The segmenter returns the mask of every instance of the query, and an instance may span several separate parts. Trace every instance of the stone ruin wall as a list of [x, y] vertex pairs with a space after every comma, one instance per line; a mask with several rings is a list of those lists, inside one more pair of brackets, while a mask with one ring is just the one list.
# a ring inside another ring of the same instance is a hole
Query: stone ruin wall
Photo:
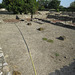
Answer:
[[73, 18], [74, 17], [65, 16], [53, 15], [48, 15], [47, 18], [52, 18], [64, 21], [72, 21], [72, 23], [75, 23], [75, 17]]
[[47, 18], [52, 18], [64, 21], [72, 21], [72, 23], [75, 23], [75, 12], [71, 13], [73, 12], [69, 12], [65, 13], [67, 12], [57, 13], [53, 12], [55, 13], [51, 13], [47, 15]]

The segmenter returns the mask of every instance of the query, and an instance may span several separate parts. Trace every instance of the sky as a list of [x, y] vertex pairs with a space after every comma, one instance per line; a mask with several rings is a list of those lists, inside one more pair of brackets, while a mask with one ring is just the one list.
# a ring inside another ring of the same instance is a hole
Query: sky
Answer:
[[69, 7], [70, 6], [70, 2], [71, 3], [74, 1], [75, 1], [75, 0], [65, 0], [61, 0], [61, 4], [59, 4], [65, 7]]
[[[59, 0], [62, 2], [59, 4], [65, 7], [69, 7], [71, 2], [75, 1], [75, 0]], [[3, 0], [0, 0], [0, 4], [2, 1]]]

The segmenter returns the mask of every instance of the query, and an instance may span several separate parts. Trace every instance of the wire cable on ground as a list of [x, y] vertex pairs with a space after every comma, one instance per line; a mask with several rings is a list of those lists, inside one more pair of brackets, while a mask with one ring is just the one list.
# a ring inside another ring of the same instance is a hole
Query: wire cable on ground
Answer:
[[27, 48], [29, 54], [32, 64], [35, 75], [37, 75], [34, 63], [32, 58], [31, 53], [29, 49], [26, 41], [19, 27], [15, 24], [15, 25], [19, 31], [25, 44]]

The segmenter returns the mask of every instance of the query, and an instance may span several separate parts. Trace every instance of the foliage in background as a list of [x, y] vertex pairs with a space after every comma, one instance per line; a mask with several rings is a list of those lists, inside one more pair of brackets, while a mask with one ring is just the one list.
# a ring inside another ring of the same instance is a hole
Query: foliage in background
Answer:
[[59, 10], [62, 11], [73, 12], [75, 12], [75, 1], [71, 3], [69, 7], [67, 7], [59, 6]]
[[75, 1], [71, 3], [70, 6], [70, 7], [75, 8]]
[[6, 8], [8, 11], [12, 11], [16, 14], [21, 13], [19, 14], [25, 13], [29, 13], [30, 12], [32, 14], [36, 12], [37, 8], [36, 4], [37, 6], [37, 4], [36, 0], [3, 0], [2, 4], [3, 3], [6, 7]]
[[56, 9], [56, 11], [59, 11], [60, 0], [53, 0], [49, 3], [48, 8], [51, 9]]
[[59, 11], [67, 11], [67, 8], [62, 6], [59, 6]]
[[71, 3], [69, 9], [68, 7], [68, 11], [70, 11], [75, 12], [75, 1]]
[[39, 10], [42, 10], [40, 11], [48, 9], [48, 6], [49, 2], [53, 1], [51, 0], [38, 0], [39, 6]]
[[41, 0], [35, 1], [37, 0], [3, 0], [2, 4], [0, 4], [0, 8], [4, 8], [5, 7], [8, 11], [12, 11], [15, 13], [13, 14], [18, 14], [18, 13], [22, 14], [23, 13], [28, 14], [26, 13], [31, 13], [32, 16], [30, 17], [33, 17], [33, 14], [38, 10], [42, 10], [40, 11], [45, 10], [55, 9], [57, 12], [62, 11], [66, 11], [70, 12], [68, 11], [72, 12], [70, 11], [75, 12], [75, 1], [71, 3], [69, 7], [66, 7], [60, 6], [60, 0]]
[[22, 9], [24, 5], [23, 1], [24, 2], [23, 0], [3, 0], [2, 4], [3, 3], [6, 7], [6, 8], [8, 11], [12, 11], [16, 14], [20, 13], [21, 14], [23, 9]]
[[38, 7], [37, 8], [38, 4], [36, 1], [37, 0], [3, 0], [3, 2], [2, 2], [5, 6], [8, 11], [13, 11], [14, 14], [18, 14], [18, 13], [22, 14], [23, 13], [28, 14], [26, 13], [31, 13], [31, 21], [33, 17], [33, 14], [37, 11]]
[[1, 3], [0, 4], [0, 8], [5, 8], [5, 5]]
[[43, 5], [39, 5], [39, 10], [41, 11], [45, 10], [45, 7]]

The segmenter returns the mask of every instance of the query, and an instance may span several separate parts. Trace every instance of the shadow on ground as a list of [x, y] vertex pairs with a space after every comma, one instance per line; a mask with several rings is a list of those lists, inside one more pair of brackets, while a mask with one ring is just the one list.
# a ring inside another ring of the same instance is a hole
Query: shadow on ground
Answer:
[[40, 24], [44, 24], [43, 23], [36, 21], [33, 22]]
[[60, 70], [54, 70], [56, 71], [49, 74], [50, 75], [75, 75], [75, 61], [73, 62], [68, 66], [64, 66], [63, 68], [60, 68]]
[[[66, 28], [75, 30], [75, 26], [67, 25], [59, 22], [53, 23], [50, 21], [42, 19], [36, 18], [34, 18], [40, 20], [44, 22], [53, 24], [54, 25]], [[36, 23], [38, 23], [37, 21]]]

